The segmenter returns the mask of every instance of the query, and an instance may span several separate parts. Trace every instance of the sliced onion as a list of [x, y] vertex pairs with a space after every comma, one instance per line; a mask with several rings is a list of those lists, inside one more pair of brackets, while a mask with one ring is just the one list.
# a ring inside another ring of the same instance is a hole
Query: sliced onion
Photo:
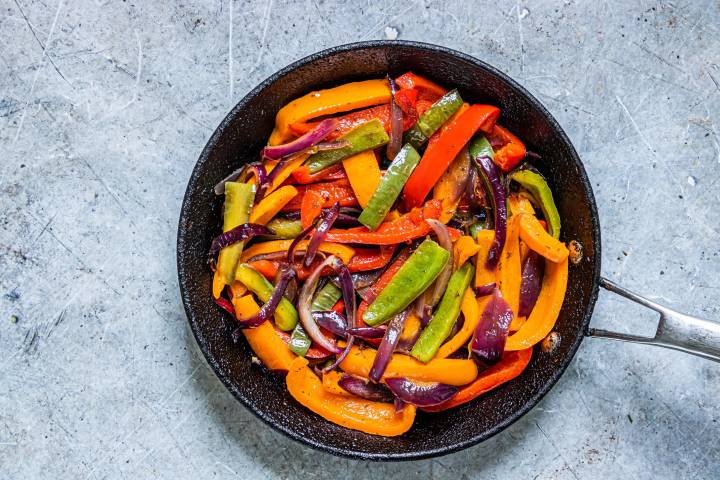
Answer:
[[472, 287], [476, 297], [486, 296], [492, 294], [496, 287], [496, 282], [491, 283], [475, 287]]
[[312, 301], [321, 273], [326, 267], [335, 266], [338, 260], [335, 256], [329, 256], [315, 268], [305, 282], [300, 292], [297, 306], [300, 320], [305, 331], [316, 344], [333, 353], [339, 354], [341, 351], [336, 345], [325, 337], [320, 330], [318, 324], [314, 321], [311, 310]]
[[374, 339], [383, 338], [385, 334], [387, 327], [383, 326], [381, 327], [359, 327], [348, 329], [348, 333], [349, 333], [359, 338], [366, 339]]
[[475, 159], [478, 166], [482, 169], [483, 173], [482, 177], [486, 183], [486, 188], [492, 193], [492, 203], [494, 214], [494, 238], [490, 248], [486, 262], [487, 268], [491, 269], [495, 267], [499, 261], [506, 240], [507, 220], [507, 187], [500, 174], [500, 171], [496, 164], [488, 156], [480, 156]]
[[287, 262], [291, 264], [294, 262], [294, 256], [295, 250], [298, 244], [314, 229], [314, 225], [311, 225], [306, 228], [302, 230], [300, 234], [292, 241], [288, 249], [287, 256]]
[[357, 396], [368, 400], [380, 402], [392, 402], [394, 398], [393, 394], [385, 385], [368, 382], [363, 379], [344, 373], [338, 382], [339, 386], [350, 393]]
[[251, 223], [247, 223], [236, 226], [236, 227], [221, 234], [213, 240], [209, 251], [209, 255], [213, 255], [221, 250], [221, 249], [231, 245], [254, 237], [260, 235], [272, 235], [272, 231], [263, 225]]
[[412, 404], [421, 407], [427, 407], [440, 404], [448, 400], [458, 393], [459, 387], [438, 383], [420, 383], [414, 382], [403, 377], [397, 378], [387, 378], [385, 382], [394, 395], [404, 402]]
[[543, 272], [544, 268], [544, 263], [541, 256], [533, 251], [529, 251], [527, 256], [522, 266], [522, 272], [520, 292], [520, 299], [518, 315], [527, 317], [533, 310], [541, 289]]
[[511, 308], [507, 301], [502, 297], [500, 290], [496, 288], [493, 294], [482, 313], [475, 329], [471, 345], [472, 352], [481, 360], [487, 364], [493, 364], [500, 360], [506, 341], [509, 327], [513, 317], [513, 313]]
[[379, 346], [368, 377], [374, 382], [379, 382], [383, 375], [391, 359], [393, 353], [397, 345], [404, 326], [405, 321], [410, 312], [407, 309], [391, 318], [384, 336]]
[[353, 273], [352, 278], [353, 284], [356, 289], [361, 289], [369, 286], [375, 283], [379, 277], [382, 273], [382, 269], [373, 270]]
[[318, 325], [334, 334], [344, 338], [348, 335], [347, 320], [339, 313], [332, 310], [326, 311], [316, 311], [312, 312], [313, 318]]
[[337, 218], [339, 213], [339, 202], [337, 202], [329, 209], [324, 209], [320, 214], [317, 226], [310, 238], [304, 260], [304, 266], [309, 267], [314, 259], [318, 249], [321, 243]]
[[335, 129], [337, 123], [337, 119], [326, 119], [318, 123], [315, 128], [293, 141], [282, 145], [272, 146], [265, 147], [262, 152], [262, 156], [272, 159], [279, 159], [311, 147], [319, 142]]
[[[338, 276], [341, 286], [342, 294], [345, 307], [348, 328], [352, 329], [356, 327], [355, 317], [356, 313], [356, 300], [354, 288], [349, 270], [341, 261], [335, 265], [338, 271]], [[346, 357], [349, 353], [354, 342], [354, 336], [350, 333], [347, 337], [347, 343], [343, 351], [330, 366], [324, 369], [325, 372], [330, 371], [337, 367]], [[337, 202], [336, 205], [340, 210]]]
[[396, 102], [395, 97], [397, 90], [394, 80], [388, 75], [387, 78], [390, 86], [391, 96], [390, 126], [389, 141], [387, 145], [386, 152], [387, 157], [392, 161], [399, 152], [402, 146], [403, 122], [403, 114], [402, 110]]
[[234, 317], [235, 317], [235, 312], [233, 304], [228, 300], [223, 297], [219, 297], [219, 298], [214, 299], [215, 303]]
[[454, 260], [452, 242], [448, 231], [445, 225], [441, 222], [435, 219], [425, 219], [434, 231], [438, 238], [439, 244], [449, 252], [450, 256], [444, 268], [438, 276], [435, 282], [432, 294], [430, 298], [429, 305], [433, 307], [439, 302], [447, 287], [452, 272]]
[[[294, 303], [297, 296], [298, 290], [298, 284], [297, 277], [293, 275], [293, 278], [289, 281], [284, 293], [283, 292], [283, 296], [291, 302]], [[283, 268], [279, 268], [273, 280], [273, 285], [278, 285], [282, 278], [284, 270]]]
[[295, 276], [295, 271], [289, 266], [283, 263], [280, 280], [266, 303], [253, 315], [246, 319], [237, 319], [242, 328], [253, 328], [258, 326], [273, 316], [276, 309], [283, 297], [286, 288], [288, 284]]
[[401, 400], [397, 397], [395, 397], [394, 400], [394, 410], [396, 414], [400, 413], [403, 411], [406, 404], [405, 402]]

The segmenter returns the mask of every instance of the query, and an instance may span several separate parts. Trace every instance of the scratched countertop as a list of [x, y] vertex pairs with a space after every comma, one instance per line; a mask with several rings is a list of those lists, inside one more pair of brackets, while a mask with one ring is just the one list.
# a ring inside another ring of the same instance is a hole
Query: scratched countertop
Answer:
[[[603, 231], [603, 275], [655, 300], [702, 317], [720, 320], [720, 183], [720, 5], [717, 1], [627, 2], [552, 0], [483, 5], [453, 0], [327, 2], [205, 1], [0, 0], [0, 377], [0, 479], [244, 478], [388, 478], [489, 479], [720, 478], [720, 366], [679, 352], [587, 338], [561, 381], [533, 411], [502, 433], [480, 445], [446, 457], [403, 464], [377, 464], [342, 459], [308, 449], [271, 430], [240, 405], [213, 375], [195, 344], [179, 298], [175, 262], [176, 229], [181, 199], [192, 167], [215, 126], [242, 96], [268, 75], [303, 56], [334, 45], [367, 39], [397, 38], [435, 43], [464, 51], [496, 66], [519, 81], [544, 103], [568, 133], [584, 161], [597, 198]], [[626, 332], [653, 333], [655, 316], [601, 292], [592, 325]]]

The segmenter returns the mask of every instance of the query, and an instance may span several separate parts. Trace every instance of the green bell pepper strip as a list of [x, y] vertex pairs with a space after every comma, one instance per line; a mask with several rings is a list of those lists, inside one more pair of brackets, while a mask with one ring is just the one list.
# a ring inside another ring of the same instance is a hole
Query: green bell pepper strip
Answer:
[[302, 232], [303, 228], [300, 220], [290, 220], [281, 218], [277, 218], [272, 220], [266, 225], [270, 230], [274, 232], [274, 235], [263, 237], [264, 238], [275, 240], [294, 239]]
[[363, 321], [370, 326], [376, 326], [386, 322], [403, 310], [426, 290], [444, 268], [450, 257], [450, 253], [432, 240], [426, 239], [418, 247], [392, 278], [388, 284], [368, 307], [362, 316]]
[[321, 151], [310, 156], [305, 163], [311, 174], [316, 173], [349, 157], [363, 151], [376, 148], [385, 144], [389, 141], [388, 135], [379, 119], [375, 118], [372, 120], [362, 124], [337, 139], [339, 141], [346, 140], [350, 145], [337, 149]]
[[447, 288], [437, 309], [431, 320], [416, 342], [411, 351], [411, 356], [425, 363], [429, 362], [434, 357], [438, 350], [450, 334], [460, 314], [463, 296], [474, 275], [474, 268], [471, 263], [466, 263], [453, 273], [448, 283]]
[[404, 138], [404, 142], [409, 143], [416, 149], [420, 148], [440, 126], [448, 120], [463, 104], [463, 100], [456, 89], [453, 89], [438, 100], [426, 111], [420, 116], [415, 125], [406, 132]]
[[512, 174], [511, 179], [517, 182], [523, 187], [530, 192], [535, 201], [539, 205], [548, 224], [548, 233], [555, 238], [559, 239], [561, 228], [561, 223], [559, 214], [553, 198], [552, 192], [548, 184], [542, 176], [530, 170], [521, 170]]
[[478, 132], [473, 138], [471, 144], [470, 142], [469, 151], [471, 158], [477, 158], [483, 156], [492, 159], [494, 158], [494, 151], [489, 141], [485, 136]]
[[[332, 309], [342, 295], [341, 289], [329, 282], [317, 292], [311, 306], [311, 311], [327, 311]], [[305, 356], [310, 348], [312, 341], [303, 328], [300, 322], [295, 327], [291, 335], [288, 345], [291, 351], [300, 356]]]
[[[248, 222], [250, 211], [252, 207], [255, 194], [254, 188], [251, 184], [235, 182], [225, 182], [225, 195], [223, 213], [223, 232], [226, 232], [240, 225]], [[219, 254], [217, 265], [217, 269], [223, 276], [227, 285], [229, 285], [233, 282], [237, 265], [243, 249], [244, 242], [239, 242], [222, 249]]]
[[[274, 287], [267, 279], [248, 264], [242, 264], [238, 266], [235, 275], [235, 280], [239, 281], [243, 284], [263, 302], [267, 302], [272, 294]], [[298, 319], [298, 315], [297, 311], [293, 305], [288, 299], [283, 297], [277, 307], [274, 314], [275, 322], [276, 326], [282, 330], [286, 331], [290, 331], [297, 325]]]
[[371, 197], [366, 207], [358, 218], [359, 222], [366, 226], [372, 231], [378, 227], [392, 207], [412, 172], [420, 160], [420, 156], [416, 150], [409, 144], [405, 144], [390, 165]]
[[311, 346], [312, 341], [308, 335], [302, 327], [301, 323], [298, 323], [293, 330], [288, 343], [288, 348], [294, 353], [299, 356], [305, 356]]

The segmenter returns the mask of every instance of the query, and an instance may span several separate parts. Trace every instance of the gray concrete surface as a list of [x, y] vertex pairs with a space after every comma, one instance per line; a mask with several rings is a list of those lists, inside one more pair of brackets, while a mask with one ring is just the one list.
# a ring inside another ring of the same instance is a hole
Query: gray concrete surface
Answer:
[[[564, 378], [536, 409], [501, 435], [475, 448], [434, 460], [386, 465], [344, 460], [312, 451], [270, 430], [237, 403], [208, 369], [189, 332], [178, 294], [175, 265], [176, 224], [185, 182], [204, 143], [230, 107], [263, 78], [292, 61], [328, 46], [365, 39], [394, 38], [420, 40], [453, 47], [492, 63], [520, 81], [558, 117], [584, 159], [597, 196], [603, 229], [604, 275], [679, 309], [719, 320], [719, 251], [720, 101], [720, 4], [716, 1], [552, 1], [479, 4], [463, 1], [357, 1], [341, 5], [320, 0], [295, 2], [36, 0], [0, 0], [0, 479], [205, 478], [394, 478], [489, 479], [720, 478], [720, 365], [675, 352], [596, 340], [586, 340]], [[593, 324], [627, 331], [651, 331], [653, 316], [603, 293]]]

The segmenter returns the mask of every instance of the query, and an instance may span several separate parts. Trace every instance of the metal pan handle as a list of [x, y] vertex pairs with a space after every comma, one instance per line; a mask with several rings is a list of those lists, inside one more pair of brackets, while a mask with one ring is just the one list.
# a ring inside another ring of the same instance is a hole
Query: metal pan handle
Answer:
[[587, 336], [654, 345], [682, 351], [704, 358], [720, 362], [720, 323], [687, 315], [655, 303], [628, 290], [602, 277], [599, 284], [607, 290], [622, 296], [659, 313], [660, 317], [655, 337], [647, 337], [620, 333], [599, 329], [590, 329]]

